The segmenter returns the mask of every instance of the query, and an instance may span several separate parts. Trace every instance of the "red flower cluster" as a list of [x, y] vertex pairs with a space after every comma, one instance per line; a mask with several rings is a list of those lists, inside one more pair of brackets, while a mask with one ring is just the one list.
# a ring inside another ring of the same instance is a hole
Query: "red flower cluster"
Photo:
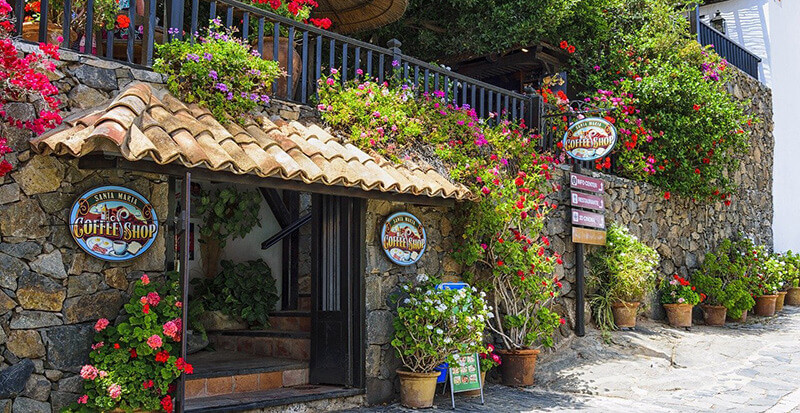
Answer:
[[160, 403], [162, 407], [166, 412], [171, 413], [172, 413], [174, 408], [173, 401], [171, 397], [172, 396], [167, 395], [162, 399]]
[[168, 360], [170, 356], [168, 351], [164, 350], [162, 350], [156, 354], [155, 359], [158, 362], [162, 363], [166, 363]]
[[[675, 278], [674, 279], [678, 281], [679, 282], [681, 286], [688, 286], [690, 285], [689, 281], [688, 281], [685, 279], [676, 274], [672, 276]], [[692, 290], [694, 290], [694, 287], [692, 287]]]
[[560, 48], [567, 51], [567, 52], [571, 54], [575, 52], [576, 50], [574, 46], [573, 45], [569, 45], [567, 41], [566, 40], [562, 40], [560, 43]]

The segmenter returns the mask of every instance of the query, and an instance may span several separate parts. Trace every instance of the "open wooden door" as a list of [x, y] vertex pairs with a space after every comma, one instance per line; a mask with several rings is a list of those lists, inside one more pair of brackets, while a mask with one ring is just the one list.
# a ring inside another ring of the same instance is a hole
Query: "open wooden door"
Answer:
[[364, 251], [364, 200], [346, 197], [323, 195], [313, 195], [312, 204], [311, 353], [309, 378], [311, 384], [329, 384], [363, 388], [364, 376], [364, 296], [362, 259]]

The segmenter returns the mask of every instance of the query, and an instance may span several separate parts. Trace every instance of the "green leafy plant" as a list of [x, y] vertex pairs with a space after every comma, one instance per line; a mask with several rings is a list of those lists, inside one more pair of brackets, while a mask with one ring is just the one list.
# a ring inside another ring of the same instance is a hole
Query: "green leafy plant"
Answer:
[[256, 191], [239, 191], [233, 186], [211, 192], [202, 192], [199, 196], [199, 202], [196, 203], [198, 212], [203, 218], [203, 224], [200, 228], [201, 237], [217, 240], [222, 248], [228, 239], [246, 236], [255, 226], [261, 226], [258, 219], [261, 203], [261, 195]]
[[728, 313], [732, 318], [737, 319], [741, 317], [744, 311], [750, 310], [755, 304], [750, 292], [749, 279], [745, 278], [745, 270], [742, 266], [733, 242], [727, 239], [718, 246], [717, 251], [707, 253], [702, 265], [692, 276], [692, 282], [704, 303], [713, 306], [723, 306], [727, 308]]
[[269, 103], [269, 95], [274, 80], [283, 74], [276, 61], [263, 59], [248, 44], [233, 36], [229, 29], [223, 29], [220, 21], [216, 19], [211, 21], [207, 31], [196, 41], [174, 39], [168, 43], [157, 46], [159, 57], [154, 64], [154, 70], [167, 76], [167, 85], [170, 91], [186, 103], [195, 103], [208, 109], [220, 123], [226, 124], [232, 118], [240, 123], [244, 121], [245, 115], [260, 105]]
[[482, 293], [478, 293], [476, 289], [463, 288], [458, 290], [444, 289], [437, 289], [434, 280], [423, 274], [417, 277], [417, 283], [403, 284], [404, 298], [398, 303], [397, 314], [394, 320], [394, 334], [391, 343], [403, 365], [411, 372], [432, 372], [436, 366], [446, 361], [454, 362], [454, 355], [481, 352], [487, 349], [482, 343], [486, 320], [489, 315]]
[[587, 280], [590, 287], [594, 292], [590, 297], [590, 303], [597, 323], [603, 330], [616, 329], [611, 308], [615, 302], [639, 302], [654, 289], [659, 256], [657, 252], [643, 243], [625, 227], [613, 222], [608, 228], [606, 246], [599, 248], [589, 255], [590, 269], [590, 275]]
[[222, 271], [214, 278], [199, 278], [192, 280], [196, 299], [202, 301], [204, 309], [208, 311], [220, 311], [228, 315], [242, 319], [252, 326], [269, 327], [269, 312], [274, 311], [278, 298], [275, 280], [272, 276], [270, 268], [262, 259], [235, 264], [231, 261], [225, 260], [221, 261]]
[[116, 409], [127, 411], [139, 410], [172, 412], [174, 407], [175, 383], [182, 373], [192, 374], [192, 366], [179, 357], [182, 330], [181, 321], [182, 304], [178, 299], [177, 293], [179, 289], [178, 273], [170, 272], [163, 283], [153, 283], [146, 274], [136, 283], [130, 300], [124, 307], [124, 318], [112, 327], [107, 319], [99, 319], [94, 327], [96, 333], [89, 358], [91, 362], [81, 368], [80, 376], [84, 379], [84, 393], [65, 412], [86, 412], [109, 411]]
[[783, 254], [784, 260], [788, 266], [788, 271], [786, 279], [788, 287], [796, 288], [800, 287], [800, 254], [795, 254], [790, 250]]
[[671, 277], [663, 278], [660, 284], [661, 302], [663, 304], [684, 304], [697, 305], [701, 300], [700, 294], [696, 292], [696, 287], [691, 285], [689, 281], [676, 274]]

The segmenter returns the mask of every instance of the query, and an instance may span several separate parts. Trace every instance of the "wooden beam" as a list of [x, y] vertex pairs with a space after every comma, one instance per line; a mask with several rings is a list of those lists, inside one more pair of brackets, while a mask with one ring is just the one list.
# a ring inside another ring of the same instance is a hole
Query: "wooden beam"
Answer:
[[284, 228], [292, 222], [291, 215], [285, 204], [275, 188], [260, 187], [259, 190], [266, 201], [281, 228]]
[[187, 170], [192, 173], [193, 181], [224, 182], [229, 183], [313, 193], [389, 201], [419, 205], [451, 207], [457, 202], [452, 198], [431, 197], [391, 192], [369, 191], [353, 187], [333, 186], [317, 183], [308, 184], [297, 180], [287, 180], [269, 177], [265, 178], [250, 174], [240, 175], [225, 171], [212, 171], [201, 167], [189, 168], [181, 165], [173, 164], [161, 165], [151, 161], [144, 160], [133, 162], [117, 157], [111, 157], [101, 154], [96, 155], [89, 155], [79, 158], [79, 169], [118, 169], [151, 173], [155, 173], [182, 177]]
[[300, 229], [300, 228], [311, 220], [311, 215], [310, 213], [301, 217], [297, 220], [274, 235], [262, 243], [261, 246], [262, 250], [268, 249], [275, 244], [281, 241], [282, 239]]

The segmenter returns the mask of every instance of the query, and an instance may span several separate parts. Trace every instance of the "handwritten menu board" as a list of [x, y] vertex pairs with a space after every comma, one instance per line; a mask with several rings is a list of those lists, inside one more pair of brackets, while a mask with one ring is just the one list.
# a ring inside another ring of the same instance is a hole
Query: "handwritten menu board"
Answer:
[[481, 389], [480, 374], [480, 368], [479, 359], [477, 353], [465, 355], [456, 355], [456, 363], [452, 363], [449, 369], [453, 393], [475, 390]]

